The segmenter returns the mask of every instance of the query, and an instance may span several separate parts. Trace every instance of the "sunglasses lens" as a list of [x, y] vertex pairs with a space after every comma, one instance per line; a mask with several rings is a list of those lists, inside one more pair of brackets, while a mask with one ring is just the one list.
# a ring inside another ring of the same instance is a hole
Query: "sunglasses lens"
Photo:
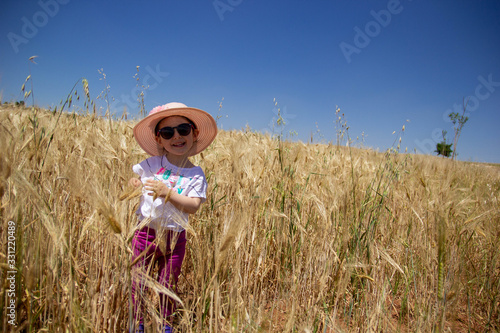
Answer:
[[190, 134], [191, 130], [191, 125], [189, 124], [180, 124], [177, 128], [178, 133], [182, 136], [186, 136]]
[[167, 140], [172, 138], [174, 134], [174, 128], [170, 127], [165, 127], [161, 129], [160, 129], [159, 133], [163, 138]]

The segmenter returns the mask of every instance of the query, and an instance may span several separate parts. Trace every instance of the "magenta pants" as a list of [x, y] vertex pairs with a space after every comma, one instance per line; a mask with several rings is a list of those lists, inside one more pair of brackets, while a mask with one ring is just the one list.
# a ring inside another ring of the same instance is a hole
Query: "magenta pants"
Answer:
[[[156, 237], [155, 229], [145, 227], [135, 232], [132, 242], [133, 254], [134, 252], [133, 260], [146, 251], [145, 255], [135, 263], [133, 269], [140, 269], [145, 270], [151, 273], [157, 270], [158, 274], [154, 274], [160, 284], [176, 292], [176, 287], [182, 264], [185, 255], [186, 241], [185, 230], [180, 233], [172, 231], [166, 231], [166, 254], [162, 253], [158, 246], [157, 242], [153, 243]], [[145, 302], [151, 302], [147, 297], [147, 289], [139, 279], [133, 275], [132, 278], [132, 302], [133, 302], [136, 320], [140, 323], [144, 323], [144, 316]], [[176, 308], [175, 302], [165, 295], [160, 294], [160, 299], [159, 310], [165, 320], [174, 313]], [[176, 242], [172, 250], [172, 242]]]

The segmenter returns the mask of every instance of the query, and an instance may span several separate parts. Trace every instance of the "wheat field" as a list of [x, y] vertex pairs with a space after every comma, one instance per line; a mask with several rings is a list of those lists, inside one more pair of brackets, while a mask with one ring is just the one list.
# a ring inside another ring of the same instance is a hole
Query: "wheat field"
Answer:
[[[190, 220], [187, 251], [179, 283], [178, 297], [181, 302], [176, 324], [179, 332], [479, 332], [500, 330], [500, 166], [449, 161], [443, 158], [400, 153], [394, 149], [384, 153], [325, 144], [306, 144], [273, 138], [248, 130], [221, 131], [213, 144], [192, 161], [204, 169], [208, 183], [207, 200]], [[0, 261], [1, 294], [0, 315], [3, 332], [128, 332], [130, 311], [131, 239], [136, 223], [134, 212], [139, 199], [128, 185], [132, 166], [146, 157], [132, 136], [133, 121], [107, 119], [88, 112], [70, 113], [4, 105], [0, 106], [0, 194], [1, 198]], [[154, 304], [160, 288], [151, 282], [148, 328], [158, 319]], [[9, 323], [11, 312], [15, 314], [16, 327]], [[16, 303], [14, 313], [8, 307], [13, 298]]]

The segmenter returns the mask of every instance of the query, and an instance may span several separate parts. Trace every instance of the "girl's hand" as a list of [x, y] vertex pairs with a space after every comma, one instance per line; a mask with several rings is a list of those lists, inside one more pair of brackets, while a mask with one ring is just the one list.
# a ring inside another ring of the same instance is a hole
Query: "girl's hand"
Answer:
[[131, 178], [129, 181], [129, 185], [130, 185], [136, 188], [142, 185], [142, 183], [140, 179], [136, 178]]
[[148, 195], [161, 197], [165, 197], [169, 194], [170, 190], [163, 182], [155, 180], [149, 179], [145, 182], [145, 189], [148, 191], [153, 191], [150, 193], [148, 193]]

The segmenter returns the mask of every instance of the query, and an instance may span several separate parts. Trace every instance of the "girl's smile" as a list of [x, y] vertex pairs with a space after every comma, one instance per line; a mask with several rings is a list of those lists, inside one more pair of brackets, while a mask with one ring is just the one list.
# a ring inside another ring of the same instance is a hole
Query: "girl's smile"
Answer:
[[179, 148], [180, 148], [184, 147], [186, 144], [185, 140], [184, 142], [178, 142], [170, 144], [174, 147]]

